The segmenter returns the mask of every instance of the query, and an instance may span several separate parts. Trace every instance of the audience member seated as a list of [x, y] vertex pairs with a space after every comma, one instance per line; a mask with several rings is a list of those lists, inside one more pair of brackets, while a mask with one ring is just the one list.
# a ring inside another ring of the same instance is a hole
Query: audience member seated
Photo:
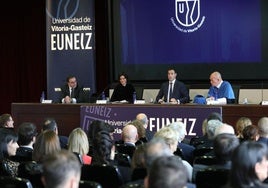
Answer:
[[58, 136], [57, 135], [54, 131], [50, 130], [47, 130], [42, 132], [37, 136], [36, 141], [34, 146], [33, 155], [32, 157], [33, 161], [24, 162], [19, 165], [18, 176], [22, 178], [25, 178], [30, 180], [34, 187], [43, 187], [41, 180], [42, 165], [44, 158], [48, 155], [56, 153], [60, 151], [61, 151], [61, 149]]
[[209, 140], [208, 137], [207, 133], [207, 129], [208, 121], [213, 120], [217, 120], [221, 122], [222, 122], [222, 118], [221, 114], [220, 114], [217, 112], [214, 112], [210, 113], [208, 117], [204, 120], [203, 121], [202, 126], [202, 130], [203, 136], [196, 138], [191, 141], [191, 145], [193, 145], [195, 147], [200, 144], [203, 144]]
[[133, 94], [135, 91], [135, 89], [132, 84], [128, 83], [128, 75], [125, 73], [121, 73], [118, 78], [119, 82], [117, 86], [114, 89], [113, 93], [111, 97], [111, 102], [118, 101], [126, 100], [127, 102], [131, 103], [135, 102], [133, 100]]
[[14, 130], [5, 128], [0, 128], [0, 172], [0, 176], [9, 176], [16, 177], [18, 173], [18, 169], [19, 163], [11, 160], [10, 157], [16, 155], [16, 152], [19, 147], [19, 146], [17, 143], [18, 137]]
[[250, 125], [246, 126], [243, 130], [242, 134], [243, 136], [243, 140], [242, 138], [241, 142], [246, 141], [257, 141], [259, 138], [259, 130], [257, 126], [255, 125]]
[[55, 119], [53, 118], [46, 118], [43, 123], [42, 130], [42, 131], [49, 130], [55, 131], [55, 132], [58, 136], [59, 137], [60, 145], [62, 149], [67, 149], [68, 139], [68, 137], [66, 136], [59, 135], [58, 131], [58, 127]]
[[142, 144], [142, 145], [137, 146], [137, 148], [134, 153], [131, 161], [131, 165], [132, 173], [131, 180], [133, 181], [141, 179], [144, 179], [146, 177], [147, 173], [145, 161], [145, 158], [146, 144]]
[[0, 117], [0, 127], [9, 128], [14, 128], [14, 122], [12, 117], [11, 114], [5, 113], [6, 114], [2, 114]]
[[267, 188], [268, 185], [262, 182], [267, 178], [268, 174], [268, 152], [267, 145], [260, 143], [252, 141], [245, 141], [240, 144], [235, 150], [232, 157], [232, 165], [229, 178], [229, 184], [225, 187], [232, 188], [242, 188], [246, 187], [263, 188]]
[[195, 147], [192, 146], [184, 143], [182, 141], [184, 140], [186, 133], [186, 125], [181, 122], [174, 122], [168, 125], [167, 126], [171, 128], [178, 133], [179, 142], [178, 143], [178, 149], [181, 149], [182, 151], [183, 159], [184, 159], [191, 164], [193, 163], [193, 152], [195, 148]]
[[117, 161], [113, 160], [115, 159], [115, 149], [112, 138], [111, 137], [109, 132], [105, 131], [101, 131], [96, 134], [94, 139], [93, 142], [93, 150], [92, 161], [92, 165], [104, 165], [102, 164], [110, 165], [114, 165], [118, 166], [119, 169], [124, 181], [124, 183], [129, 182], [131, 179], [131, 171], [130, 167], [126, 167], [120, 166], [118, 165]]
[[141, 121], [142, 122], [144, 127], [146, 131], [145, 133], [146, 137], [146, 138], [149, 142], [153, 137], [154, 133], [151, 131], [149, 129], [148, 124], [149, 126], [149, 121], [147, 115], [144, 113], [140, 113], [136, 115], [136, 119]]
[[89, 154], [91, 157], [92, 153], [93, 141], [95, 137], [98, 133], [98, 132], [102, 131], [106, 131], [109, 132], [110, 135], [113, 141], [113, 139], [114, 127], [109, 124], [104, 122], [105, 121], [95, 120], [94, 121], [93, 120], [89, 126], [88, 132], [87, 136], [88, 134], [89, 146]]
[[33, 123], [29, 122], [25, 122], [21, 124], [20, 124], [18, 128], [18, 140], [19, 148], [17, 149], [16, 156], [12, 157], [12, 160], [20, 162], [27, 161], [32, 161], [33, 146], [36, 140], [37, 132], [36, 127]]
[[260, 136], [257, 142], [260, 142], [266, 144], [268, 147], [268, 117], [264, 117], [260, 118], [258, 122], [259, 134]]
[[145, 188], [183, 188], [187, 187], [187, 171], [183, 163], [182, 162], [180, 157], [174, 156], [162, 156], [153, 161], [152, 165], [149, 169], [148, 176], [145, 178], [144, 185]]
[[217, 128], [218, 127], [222, 126], [222, 122], [218, 120], [212, 119], [213, 120], [209, 120], [207, 123], [206, 131], [208, 139], [206, 142], [205, 139], [203, 144], [196, 145], [196, 149], [204, 148], [213, 147], [213, 140], [215, 136], [215, 132]]
[[61, 150], [63, 151], [57, 152], [55, 153], [47, 156], [43, 162], [43, 172], [42, 181], [44, 185], [45, 188], [78, 188], [79, 186], [80, 177], [81, 173], [81, 167], [79, 162], [77, 158], [73, 153], [66, 150]]
[[[154, 137], [157, 138], [163, 139], [165, 142], [169, 147], [172, 153], [172, 154], [177, 150], [178, 142], [178, 136], [177, 132], [175, 132], [172, 128], [168, 127], [164, 127], [155, 133]], [[185, 165], [187, 170], [189, 182], [190, 181], [192, 180], [192, 167], [187, 161], [183, 160], [182, 161], [184, 165]]]
[[124, 126], [122, 132], [122, 139], [124, 143], [124, 145], [128, 145], [136, 147], [135, 146], [136, 141], [137, 143], [138, 137], [138, 133], [137, 129], [134, 125], [130, 124], [128, 124]]
[[243, 139], [243, 135], [242, 133], [244, 128], [249, 125], [252, 125], [252, 122], [250, 118], [246, 117], [241, 117], [237, 120], [235, 128], [236, 129], [236, 133], [237, 137], [241, 140]]
[[216, 136], [213, 142], [213, 148], [214, 154], [217, 160], [215, 161], [218, 161], [214, 164], [210, 165], [194, 164], [193, 169], [193, 181], [195, 181], [195, 176], [197, 172], [203, 169], [209, 168], [220, 169], [226, 169], [230, 170], [231, 168], [231, 158], [234, 151], [239, 144], [239, 140], [234, 134], [224, 133], [223, 133]]
[[71, 75], [66, 78], [66, 83], [65, 85], [61, 87], [61, 103], [81, 103], [86, 102], [85, 97], [84, 99], [84, 94], [83, 87], [82, 87], [78, 84], [75, 76]]
[[137, 128], [138, 134], [138, 139], [136, 143], [135, 144], [136, 146], [140, 144], [142, 144], [148, 142], [147, 138], [146, 137], [146, 129], [145, 129], [143, 124], [141, 120], [136, 120], [138, 119], [134, 120], [129, 123], [126, 124], [131, 124], [135, 126]]
[[91, 157], [87, 155], [89, 151], [89, 145], [88, 138], [85, 132], [80, 128], [76, 128], [70, 133], [68, 143], [68, 150], [76, 154], [78, 158], [79, 159], [80, 159], [80, 155], [82, 159], [81, 164], [91, 164], [92, 157], [91, 159]]

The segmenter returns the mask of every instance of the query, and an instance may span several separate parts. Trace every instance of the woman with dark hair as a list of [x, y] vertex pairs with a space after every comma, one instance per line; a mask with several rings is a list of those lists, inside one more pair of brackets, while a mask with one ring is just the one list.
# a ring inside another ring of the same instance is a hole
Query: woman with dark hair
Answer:
[[229, 183], [226, 187], [237, 188], [267, 188], [268, 185], [262, 182], [267, 178], [268, 174], [268, 150], [267, 146], [261, 143], [256, 142], [252, 141], [245, 141], [236, 148], [233, 154], [232, 159], [232, 165], [229, 178]]
[[19, 163], [10, 160], [10, 157], [16, 155], [16, 152], [19, 147], [19, 146], [17, 143], [18, 137], [16, 133], [13, 130], [5, 128], [0, 128], [0, 171], [0, 175], [3, 176], [9, 176], [16, 177], [18, 173], [18, 169]]
[[112, 139], [109, 132], [105, 131], [102, 131], [98, 132], [93, 141], [93, 148], [92, 165], [100, 165], [104, 164], [113, 166], [113, 165], [117, 166], [123, 179], [124, 183], [129, 182], [131, 179], [131, 171], [130, 167], [127, 167], [118, 165], [118, 163], [115, 159], [115, 147]]
[[14, 128], [14, 122], [12, 117], [11, 114], [5, 113], [6, 114], [2, 114], [0, 117], [0, 127], [9, 128]]
[[129, 103], [133, 103], [133, 94], [135, 91], [135, 89], [133, 85], [129, 83], [128, 82], [128, 78], [127, 74], [123, 73], [122, 72], [119, 76], [119, 82], [117, 86], [116, 86], [114, 90], [110, 101], [112, 102], [115, 101], [120, 101], [125, 100], [129, 102]]

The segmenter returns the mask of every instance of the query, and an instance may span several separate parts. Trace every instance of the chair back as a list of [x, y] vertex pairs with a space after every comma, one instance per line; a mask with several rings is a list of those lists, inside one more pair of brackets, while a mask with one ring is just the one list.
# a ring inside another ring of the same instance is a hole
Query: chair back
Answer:
[[198, 188], [220, 188], [227, 184], [230, 170], [226, 169], [212, 168], [206, 168], [208, 169], [201, 170], [196, 173], [196, 176], [195, 183], [197, 187]]
[[92, 181], [85, 181], [81, 180], [79, 183], [79, 188], [102, 188], [102, 187], [99, 183]]
[[201, 148], [196, 148], [193, 152], [193, 154], [194, 158], [199, 156], [203, 156], [212, 151], [213, 151], [213, 147], [199, 147]]
[[3, 188], [33, 188], [33, 187], [30, 181], [27, 179], [15, 177], [5, 176], [0, 176], [0, 187]]
[[110, 165], [102, 164], [104, 165], [83, 165], [81, 171], [81, 180], [88, 181], [94, 181], [100, 183], [103, 188], [116, 188], [120, 187], [123, 183], [123, 179], [119, 171], [118, 167]]
[[210, 165], [214, 165], [218, 163], [218, 161], [216, 157], [212, 156], [208, 156], [204, 155], [205, 156], [201, 156], [195, 157], [193, 164], [197, 164], [208, 165], [208, 166]]
[[122, 144], [116, 144], [115, 147], [116, 147], [116, 151], [119, 153], [127, 154], [131, 157], [129, 158], [132, 158], [133, 154], [136, 149], [136, 147], [134, 146]]
[[147, 169], [145, 168], [134, 168], [132, 172], [131, 179], [132, 181], [141, 180], [139, 179], [144, 179], [147, 175]]
[[116, 153], [115, 156], [115, 160], [116, 160], [118, 165], [121, 166], [127, 167], [131, 167], [131, 159], [129, 155], [128, 154], [120, 153]]

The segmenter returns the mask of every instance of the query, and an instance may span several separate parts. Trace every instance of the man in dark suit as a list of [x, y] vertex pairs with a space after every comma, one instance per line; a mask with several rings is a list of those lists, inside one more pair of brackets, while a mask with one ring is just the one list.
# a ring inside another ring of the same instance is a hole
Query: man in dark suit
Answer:
[[175, 104], [188, 103], [190, 98], [189, 96], [189, 92], [184, 83], [180, 81], [176, 80], [177, 73], [176, 73], [174, 69], [169, 69], [168, 72], [168, 82], [163, 83], [156, 98], [156, 102], [160, 103], [164, 103], [165, 102]]
[[61, 88], [61, 102], [64, 103], [80, 103], [85, 102], [84, 95], [83, 87], [80, 87], [77, 82], [76, 77], [71, 75], [72, 76], [68, 76], [66, 80], [66, 84], [62, 87]]

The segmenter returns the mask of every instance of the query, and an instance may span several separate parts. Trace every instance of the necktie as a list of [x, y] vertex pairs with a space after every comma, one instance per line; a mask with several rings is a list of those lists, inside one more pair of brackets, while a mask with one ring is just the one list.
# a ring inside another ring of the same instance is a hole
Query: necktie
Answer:
[[70, 97], [73, 98], [74, 98], [74, 93], [73, 88], [71, 88], [70, 93]]
[[169, 102], [172, 97], [172, 91], [173, 93], [172, 86], [172, 82], [170, 82], [169, 87], [169, 95], [167, 103], [168, 102]]

